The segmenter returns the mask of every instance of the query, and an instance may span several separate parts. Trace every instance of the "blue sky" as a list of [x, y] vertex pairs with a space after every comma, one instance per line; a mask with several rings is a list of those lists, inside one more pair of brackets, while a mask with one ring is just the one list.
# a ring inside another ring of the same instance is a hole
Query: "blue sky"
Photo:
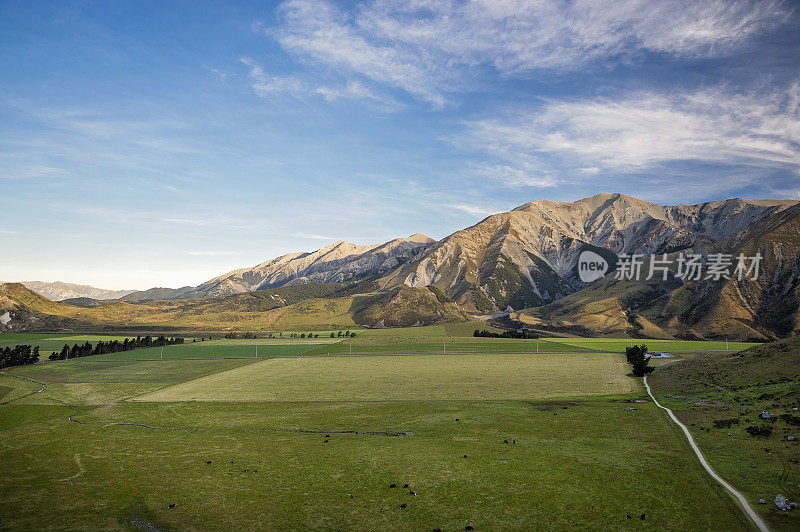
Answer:
[[488, 215], [537, 199], [572, 200], [602, 192], [621, 192], [659, 203], [692, 203], [732, 197], [800, 199], [800, 17], [797, 4], [767, 0], [756, 2], [593, 1], [539, 2], [488, 0], [476, 2], [290, 0], [286, 2], [0, 2], [0, 280], [58, 280], [129, 289], [195, 284], [234, 268], [253, 265], [283, 253], [316, 249], [339, 239], [371, 244], [420, 232], [439, 239]]

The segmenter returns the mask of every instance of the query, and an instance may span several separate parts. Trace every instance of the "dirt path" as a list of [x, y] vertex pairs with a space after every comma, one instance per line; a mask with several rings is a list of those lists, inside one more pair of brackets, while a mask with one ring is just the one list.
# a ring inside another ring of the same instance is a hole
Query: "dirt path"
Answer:
[[750, 518], [761, 532], [769, 532], [768, 528], [764, 522], [756, 513], [752, 508], [743, 495], [712, 470], [694, 440], [688, 429], [674, 414], [672, 410], [661, 405], [657, 400], [651, 390], [647, 381], [647, 376], [644, 376], [643, 381], [648, 394], [659, 408], [666, 411], [671, 419], [675, 423], [682, 429], [686, 436], [690, 445], [697, 456], [701, 464], [711, 476], [738, 500]]

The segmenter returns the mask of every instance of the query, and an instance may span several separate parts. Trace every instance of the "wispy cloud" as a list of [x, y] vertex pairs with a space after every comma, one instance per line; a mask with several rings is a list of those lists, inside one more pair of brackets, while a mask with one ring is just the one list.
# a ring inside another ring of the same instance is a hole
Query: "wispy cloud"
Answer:
[[[507, 163], [505, 164], [480, 163], [472, 165], [473, 170], [477, 175], [499, 181], [510, 187], [527, 187], [544, 188], [556, 186], [559, 182], [552, 170], [547, 169], [537, 158], [528, 156], [524, 153], [513, 153], [509, 150], [503, 149]], [[484, 145], [483, 149], [491, 151], [492, 147]]]
[[304, 239], [308, 240], [325, 241], [329, 241], [333, 242], [339, 239], [333, 236], [317, 234], [302, 233], [297, 234], [291, 235], [296, 238]]
[[65, 169], [37, 164], [26, 164], [20, 161], [18, 170], [14, 171], [8, 171], [0, 172], [0, 179], [13, 179], [26, 180], [30, 179], [61, 178], [68, 177], [69, 173]]
[[377, 82], [400, 88], [422, 99], [439, 105], [445, 102], [436, 85], [437, 81], [430, 76], [433, 65], [426, 65], [416, 53], [404, 49], [396, 43], [378, 44], [374, 36], [331, 4], [323, 0], [291, 0], [282, 4], [280, 10], [284, 19], [284, 25], [274, 30], [274, 34], [285, 49], [295, 54], [309, 57], [334, 68], [356, 73]]
[[575, 70], [591, 62], [617, 57], [634, 58], [644, 53], [657, 53], [686, 58], [726, 55], [751, 36], [774, 26], [786, 18], [789, 9], [780, 1], [727, 1], [685, 2], [677, 0], [647, 1], [592, 0], [537, 2], [523, 0], [462, 2], [450, 2], [373, 0], [360, 5], [354, 13], [343, 12], [326, 0], [288, 0], [281, 5], [282, 23], [271, 31], [285, 49], [296, 56], [403, 90], [417, 98], [439, 106], [445, 103], [447, 94], [467, 85], [466, 74], [478, 68], [490, 68], [505, 76], [518, 76], [542, 69]]
[[215, 68], [205, 65], [202, 66], [210, 73], [217, 77], [221, 82], [225, 82], [229, 74], [219, 69]]
[[186, 213], [176, 212], [169, 214], [165, 214], [166, 211], [149, 211], [138, 209], [113, 208], [101, 207], [78, 207], [62, 209], [63, 210], [84, 217], [95, 218], [109, 224], [118, 224], [128, 226], [133, 224], [162, 226], [168, 224], [179, 226], [206, 228], [222, 228], [250, 233], [254, 232], [259, 233], [260, 229], [266, 222], [263, 218], [249, 217], [244, 214], [239, 215], [222, 213], [215, 210], [198, 213], [195, 208], [188, 207]]
[[467, 204], [451, 204], [447, 206], [453, 209], [465, 213], [471, 216], [481, 217], [485, 217], [502, 211], [504, 209], [497, 209], [489, 208], [484, 206]]
[[[800, 84], [795, 83], [782, 93], [766, 95], [762, 92], [749, 94], [733, 93], [717, 88], [705, 89], [683, 94], [638, 93], [618, 100], [600, 99], [547, 101], [540, 107], [528, 110], [515, 109], [502, 118], [495, 117], [466, 123], [467, 132], [455, 140], [457, 145], [481, 150], [488, 157], [501, 163], [486, 166], [487, 172], [507, 174], [509, 183], [525, 184], [525, 176], [534, 175], [532, 186], [542, 185], [536, 173], [549, 166], [541, 160], [556, 158], [560, 164], [578, 175], [592, 176], [602, 171], [637, 172], [676, 162], [695, 162], [744, 165], [749, 168], [787, 168], [800, 171]], [[753, 179], [759, 179], [758, 173], [751, 173]], [[544, 184], [553, 182], [545, 177]]]
[[361, 82], [356, 80], [351, 80], [337, 86], [311, 83], [294, 76], [273, 76], [266, 73], [261, 65], [249, 57], [244, 57], [239, 60], [249, 68], [249, 75], [254, 93], [259, 96], [266, 99], [272, 99], [283, 96], [298, 98], [310, 96], [317, 96], [322, 98], [326, 101], [331, 102], [342, 99], [350, 99], [369, 100], [393, 107], [397, 105], [392, 99], [378, 94], [371, 90]]
[[243, 253], [235, 251], [223, 251], [206, 250], [202, 251], [191, 251], [187, 252], [188, 255], [197, 256], [223, 256], [240, 255]]

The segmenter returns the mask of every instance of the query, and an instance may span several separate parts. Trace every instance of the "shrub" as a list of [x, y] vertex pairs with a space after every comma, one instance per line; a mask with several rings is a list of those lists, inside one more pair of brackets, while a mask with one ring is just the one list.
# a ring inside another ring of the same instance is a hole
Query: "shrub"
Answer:
[[714, 427], [718, 429], [725, 428], [729, 428], [735, 424], [739, 426], [740, 420], [736, 418], [729, 418], [727, 419], [719, 419], [713, 421]]
[[759, 427], [755, 426], [749, 426], [745, 429], [751, 436], [758, 437], [768, 437], [772, 435], [773, 429], [771, 426], [763, 426]]

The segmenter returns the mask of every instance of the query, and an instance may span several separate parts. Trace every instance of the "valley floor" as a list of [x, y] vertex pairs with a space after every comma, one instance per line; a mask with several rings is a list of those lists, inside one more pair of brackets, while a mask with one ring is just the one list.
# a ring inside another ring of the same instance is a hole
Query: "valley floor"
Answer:
[[18, 529], [66, 528], [231, 529], [466, 529], [593, 529], [738, 530], [751, 526], [732, 500], [719, 490], [700, 468], [666, 417], [645, 399], [639, 382], [627, 376], [623, 355], [607, 353], [530, 353], [522, 355], [471, 355], [408, 357], [309, 357], [256, 361], [241, 359], [90, 362], [82, 359], [9, 369], [0, 378], [0, 484], [0, 527]]

